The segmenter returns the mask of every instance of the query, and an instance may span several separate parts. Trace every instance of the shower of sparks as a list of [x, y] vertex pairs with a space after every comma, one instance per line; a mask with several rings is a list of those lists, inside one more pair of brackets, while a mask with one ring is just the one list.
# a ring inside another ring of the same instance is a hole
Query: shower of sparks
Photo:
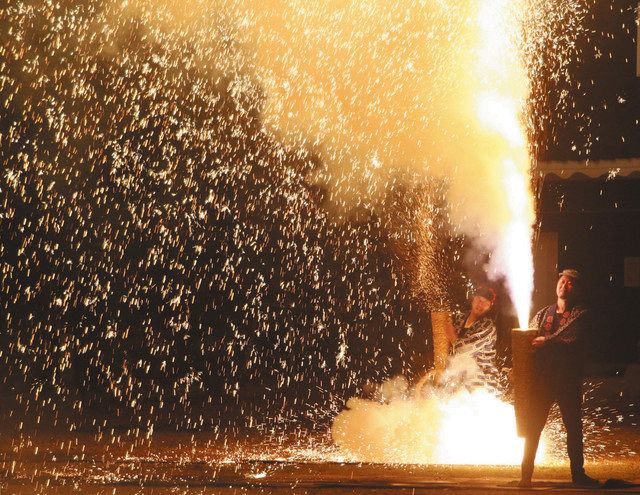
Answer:
[[[317, 163], [287, 152], [263, 132], [255, 108], [255, 97], [237, 74], [210, 73], [195, 46], [172, 38], [145, 16], [129, 15], [115, 4], [87, 1], [34, 4], [16, 2], [0, 12], [3, 27], [0, 88], [3, 102], [0, 186], [2, 241], [0, 247], [4, 341], [2, 357], [5, 383], [11, 386], [21, 410], [33, 411], [36, 419], [76, 428], [117, 423], [145, 432], [157, 424], [178, 428], [217, 428], [229, 422], [251, 425], [303, 420], [320, 406], [331, 411], [336, 377], [340, 388], [355, 390], [357, 374], [364, 370], [371, 378], [388, 372], [390, 354], [398, 367], [401, 356], [395, 343], [409, 318], [415, 318], [393, 260], [380, 246], [385, 218], [334, 224], [321, 204], [327, 192], [305, 180]], [[371, 347], [387, 348], [377, 356], [351, 355], [349, 350]], [[284, 412], [285, 419], [270, 415], [272, 410]]]
[[[426, 309], [447, 304], [457, 284], [467, 287], [463, 274], [446, 272], [461, 259], [461, 240], [450, 232], [470, 213], [455, 210], [447, 201], [477, 191], [473, 167], [464, 164], [476, 151], [466, 131], [471, 112], [506, 144], [482, 179], [510, 196], [501, 199], [511, 213], [501, 225], [504, 272], [524, 281], [513, 300], [529, 299], [531, 206], [527, 179], [527, 140], [518, 116], [527, 87], [518, 78], [514, 94], [492, 83], [513, 54], [504, 42], [499, 2], [489, 2], [476, 20], [485, 26], [478, 50], [453, 41], [472, 16], [466, 2], [352, 2], [351, 9], [335, 8], [328, 23], [323, 9], [310, 2], [293, 1], [281, 12], [273, 2], [64, 0], [37, 2], [15, 0], [0, 8], [0, 310], [3, 421], [21, 431], [41, 425], [90, 430], [120, 446], [120, 430], [135, 446], [153, 440], [159, 430], [205, 430], [222, 442], [227, 431], [243, 427], [264, 436], [327, 426], [343, 403], [367, 382], [402, 372], [423, 361], [428, 331]], [[525, 45], [529, 75], [552, 68], [549, 81], [567, 69], [582, 2], [536, 2], [530, 12], [532, 32]], [[265, 458], [342, 460], [335, 449], [303, 440], [292, 450], [273, 448]], [[460, 114], [448, 110], [469, 70], [475, 74], [473, 104]], [[548, 26], [570, 26], [555, 44], [553, 57], [536, 59], [549, 39]], [[549, 124], [543, 111], [526, 116], [532, 134]], [[416, 248], [417, 262], [395, 252], [406, 240]], [[135, 479], [136, 474], [105, 472], [103, 479]], [[22, 436], [16, 451], [34, 448]], [[265, 469], [246, 474], [256, 479], [269, 475]], [[465, 62], [476, 55], [486, 69]], [[248, 454], [238, 449], [228, 459]]]

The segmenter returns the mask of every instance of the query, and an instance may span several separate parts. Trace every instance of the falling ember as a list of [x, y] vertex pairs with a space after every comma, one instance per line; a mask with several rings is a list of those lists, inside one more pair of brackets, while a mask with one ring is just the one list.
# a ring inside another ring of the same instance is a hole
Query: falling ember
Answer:
[[520, 31], [517, 24], [523, 20], [524, 1], [513, 2], [509, 0], [492, 0], [481, 3], [478, 15], [479, 34], [476, 72], [478, 81], [477, 114], [480, 122], [499, 136], [495, 159], [499, 165], [508, 211], [498, 245], [498, 263], [502, 264], [501, 272], [505, 274], [521, 328], [527, 326], [533, 285], [533, 262], [531, 246], [532, 227], [534, 220], [533, 196], [530, 188], [529, 177], [530, 160], [522, 114], [528, 92], [526, 73], [516, 34]]

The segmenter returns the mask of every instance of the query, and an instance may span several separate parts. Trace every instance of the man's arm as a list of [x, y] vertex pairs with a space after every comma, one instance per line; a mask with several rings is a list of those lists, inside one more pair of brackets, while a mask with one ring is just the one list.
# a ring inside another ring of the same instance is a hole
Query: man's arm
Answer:
[[537, 337], [533, 343], [534, 347], [538, 347], [543, 344], [547, 344], [567, 346], [574, 346], [581, 345], [585, 335], [589, 321], [588, 311], [583, 307], [579, 307], [576, 315], [564, 326], [559, 329], [559, 331], [552, 335], [544, 337]]
[[541, 335], [542, 331], [542, 321], [547, 310], [547, 306], [538, 311], [532, 319], [529, 324], [529, 328], [533, 329], [538, 330], [538, 336], [533, 339], [532, 344], [533, 347], [541, 347], [546, 342], [547, 338], [543, 335]]
[[578, 308], [578, 314], [570, 320], [566, 325], [553, 335], [547, 337], [547, 341], [562, 345], [579, 345], [585, 338], [587, 330], [587, 326], [590, 322], [589, 313], [585, 308]]

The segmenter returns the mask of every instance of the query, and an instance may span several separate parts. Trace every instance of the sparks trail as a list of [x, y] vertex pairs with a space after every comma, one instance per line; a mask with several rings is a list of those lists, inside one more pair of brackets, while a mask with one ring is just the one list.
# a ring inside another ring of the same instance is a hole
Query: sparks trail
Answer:
[[[415, 318], [397, 284], [393, 258], [379, 247], [382, 219], [337, 224], [329, 220], [321, 202], [325, 191], [304, 179], [317, 163], [288, 154], [264, 132], [233, 77], [214, 76], [194, 63], [195, 55], [184, 45], [164, 45], [148, 34], [141, 19], [125, 18], [112, 25], [96, 1], [76, 6], [58, 4], [36, 7], [21, 4], [2, 13], [9, 27], [1, 47], [6, 59], [1, 89], [8, 109], [3, 115], [2, 178], [2, 268], [5, 336], [5, 388], [16, 396], [16, 411], [75, 427], [92, 426], [102, 410], [110, 410], [108, 422], [202, 428], [204, 420], [217, 424], [218, 416], [235, 415], [234, 403], [240, 403], [247, 422], [263, 422], [250, 416], [252, 408], [286, 408], [293, 419], [320, 399], [329, 403], [335, 374], [344, 388], [356, 386], [355, 368], [365, 369], [373, 377], [389, 363], [396, 328], [405, 328], [404, 318]], [[346, 355], [337, 360], [339, 345], [346, 349], [380, 348], [380, 340], [391, 343], [376, 358]], [[310, 378], [320, 387], [306, 386]]]

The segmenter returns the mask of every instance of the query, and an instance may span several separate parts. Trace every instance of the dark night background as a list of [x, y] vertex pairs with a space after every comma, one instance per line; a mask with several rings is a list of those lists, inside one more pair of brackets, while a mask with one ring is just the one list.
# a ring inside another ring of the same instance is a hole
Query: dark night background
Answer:
[[[53, 18], [73, 10], [76, 21], [101, 18], [100, 2], [68, 2], [36, 7], [21, 16], [7, 7], [0, 8], [0, 163], [0, 313], [0, 415], [4, 421], [89, 429], [97, 422], [118, 426], [212, 429], [229, 424], [262, 428], [323, 423], [369, 380], [378, 381], [402, 372], [413, 378], [426, 369], [430, 358], [429, 308], [412, 287], [411, 269], [395, 238], [400, 204], [391, 193], [384, 213], [365, 212], [344, 223], [335, 223], [324, 207], [324, 191], [304, 180], [317, 161], [287, 154], [262, 131], [256, 109], [248, 107], [231, 79], [215, 78], [196, 64], [187, 46], [179, 55], [150, 40], [135, 19], [122, 26], [116, 49], [102, 51], [99, 38], [81, 39], [81, 29], [63, 37]], [[543, 80], [536, 89], [539, 117], [535, 135], [539, 161], [640, 157], [637, 121], [640, 117], [639, 80], [635, 75], [635, 2], [626, 1], [594, 2], [579, 59], [570, 67], [571, 81]], [[590, 298], [602, 321], [595, 360], [615, 364], [637, 360], [640, 289], [622, 286], [622, 258], [640, 255], [640, 180], [633, 176], [612, 179], [559, 180], [549, 176], [538, 181], [540, 229], [558, 232], [559, 266], [576, 266], [586, 273]], [[554, 95], [568, 87], [574, 105], [562, 119], [554, 119]], [[510, 309], [503, 296], [502, 333], [511, 326]], [[451, 287], [454, 303], [463, 303], [464, 286]]]
[[[558, 264], [560, 268], [571, 266], [579, 268], [585, 276], [586, 293], [590, 304], [595, 310], [597, 324], [591, 350], [593, 360], [620, 365], [638, 359], [640, 336], [640, 287], [624, 287], [624, 257], [640, 257], [640, 169], [636, 166], [635, 171], [626, 171], [614, 178], [606, 176], [594, 179], [578, 172], [564, 181], [552, 173], [540, 180], [538, 208], [540, 227], [543, 232], [556, 232], [558, 236]], [[640, 157], [640, 79], [636, 75], [637, 2], [629, 1], [594, 2], [585, 24], [584, 53], [571, 68], [572, 81], [564, 86], [570, 91], [573, 107], [567, 119], [555, 119], [546, 132], [554, 138], [544, 140], [539, 155], [540, 161], [611, 161], [612, 168], [617, 168], [615, 160], [626, 160]], [[549, 107], [556, 103], [549, 97]]]

